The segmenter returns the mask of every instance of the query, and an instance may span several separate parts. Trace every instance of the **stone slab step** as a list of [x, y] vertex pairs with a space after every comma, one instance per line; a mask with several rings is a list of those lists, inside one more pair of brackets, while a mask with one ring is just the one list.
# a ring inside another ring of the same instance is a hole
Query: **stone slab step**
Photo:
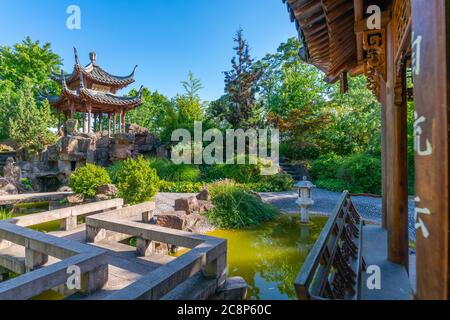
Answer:
[[201, 273], [196, 274], [181, 284], [164, 296], [161, 300], [205, 300], [209, 298], [214, 295], [217, 289], [217, 280], [205, 279]]

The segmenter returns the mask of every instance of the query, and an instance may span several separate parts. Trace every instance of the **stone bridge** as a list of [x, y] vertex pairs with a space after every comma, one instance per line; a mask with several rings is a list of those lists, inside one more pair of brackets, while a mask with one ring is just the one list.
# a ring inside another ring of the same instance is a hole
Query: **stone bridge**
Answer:
[[[0, 300], [20, 300], [29, 299], [49, 290], [53, 290], [63, 294], [68, 299], [110, 300], [163, 299], [239, 299], [245, 297], [246, 285], [241, 278], [227, 278], [227, 240], [172, 229], [164, 228], [151, 224], [155, 203], [149, 202], [134, 206], [123, 207], [123, 199], [115, 199], [19, 217], [0, 222], [0, 277], [9, 271], [21, 276], [0, 283]], [[60, 220], [61, 230], [45, 234], [29, 229], [29, 226]], [[73, 289], [67, 285], [74, 266], [80, 271], [79, 288]], [[176, 247], [181, 250], [179, 255], [170, 255], [168, 249]], [[136, 239], [136, 248], [128, 244], [130, 238]]]

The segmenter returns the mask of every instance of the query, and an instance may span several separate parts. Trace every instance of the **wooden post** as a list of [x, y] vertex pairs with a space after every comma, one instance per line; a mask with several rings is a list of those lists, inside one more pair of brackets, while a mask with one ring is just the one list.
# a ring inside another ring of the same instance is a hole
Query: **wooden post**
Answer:
[[126, 119], [125, 121], [126, 117], [126, 112], [124, 109], [123, 113], [122, 117], [123, 117], [122, 121], [123, 125], [123, 131], [125, 134], [126, 130]]
[[81, 132], [86, 133], [86, 112], [83, 112], [82, 114], [83, 120], [82, 118], [82, 123], [83, 131]]
[[114, 115], [113, 126], [113, 134], [116, 134], [117, 124], [117, 113], [118, 112], [114, 111]]
[[399, 67], [395, 61], [393, 23], [391, 22], [387, 27], [387, 76], [388, 82], [386, 101], [386, 161], [387, 171], [386, 182], [388, 191], [386, 199], [387, 213], [388, 239], [388, 257], [391, 262], [404, 266], [407, 271], [409, 267], [408, 210], [407, 177], [407, 115], [406, 92], [405, 66]]
[[119, 133], [122, 133], [122, 122], [123, 124], [122, 119], [123, 113], [123, 109], [120, 110], [119, 119]]
[[108, 137], [111, 137], [111, 114], [112, 113], [108, 112]]
[[103, 130], [103, 113], [101, 113], [97, 116], [99, 117], [99, 131], [102, 136]]
[[98, 120], [98, 116], [97, 113], [94, 113], [94, 124], [93, 131], [94, 133], [98, 132], [97, 125]]
[[91, 120], [92, 116], [92, 110], [90, 104], [88, 107], [88, 133], [91, 133], [91, 124], [92, 118]]
[[450, 40], [450, 4], [445, 0], [424, 1], [420, 0], [412, 0], [413, 28], [412, 51], [416, 121], [414, 126], [415, 138], [416, 192], [416, 209], [417, 295], [417, 299], [449, 299], [449, 191], [448, 187], [449, 177], [448, 159], [449, 145], [449, 101], [450, 89], [448, 85], [450, 72]]
[[387, 204], [387, 200], [389, 192], [389, 187], [387, 178], [389, 174], [387, 164], [387, 152], [386, 148], [387, 144], [386, 119], [386, 106], [387, 100], [386, 98], [387, 90], [386, 84], [383, 80], [380, 85], [381, 107], [381, 151], [382, 173], [382, 228], [388, 230]]

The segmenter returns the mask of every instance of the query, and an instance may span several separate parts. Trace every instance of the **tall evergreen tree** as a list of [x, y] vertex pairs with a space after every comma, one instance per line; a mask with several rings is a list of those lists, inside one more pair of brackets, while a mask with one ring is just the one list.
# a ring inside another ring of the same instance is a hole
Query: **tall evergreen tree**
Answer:
[[256, 125], [257, 107], [256, 95], [258, 88], [258, 83], [263, 74], [263, 70], [255, 65], [250, 55], [248, 42], [243, 38], [243, 29], [238, 30], [234, 40], [237, 45], [233, 48], [237, 54], [232, 58], [232, 70], [225, 73], [225, 90], [228, 96], [230, 103], [228, 112], [224, 115], [228, 121], [233, 127], [247, 129]]

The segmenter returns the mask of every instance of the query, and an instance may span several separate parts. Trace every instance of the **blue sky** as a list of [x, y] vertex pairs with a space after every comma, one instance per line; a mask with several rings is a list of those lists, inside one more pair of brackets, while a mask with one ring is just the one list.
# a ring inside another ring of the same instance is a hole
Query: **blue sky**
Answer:
[[[242, 27], [250, 44], [252, 56], [259, 59], [269, 52], [274, 52], [280, 43], [296, 35], [295, 26], [290, 22], [286, 7], [281, 0], [92, 0], [42, 0], [38, 1], [24, 0], [0, 0], [0, 45], [11, 45], [22, 40], [27, 36], [43, 42], [51, 42], [53, 50], [64, 58], [64, 67], [66, 71], [71, 71], [73, 64], [73, 47], [77, 46], [82, 64], [88, 64], [90, 51], [96, 51], [98, 64], [111, 73], [119, 75], [128, 75], [135, 64], [139, 64], [134, 87], [144, 85], [172, 97], [183, 90], [179, 81], [185, 80], [190, 69], [202, 81], [205, 87], [200, 94], [204, 100], [214, 100], [223, 94], [223, 71], [230, 69], [230, 60], [233, 54], [233, 37], [237, 29]], [[81, 7], [81, 30], [69, 30], [66, 26], [66, 21], [69, 16], [66, 12], [68, 6], [73, 4]]]

